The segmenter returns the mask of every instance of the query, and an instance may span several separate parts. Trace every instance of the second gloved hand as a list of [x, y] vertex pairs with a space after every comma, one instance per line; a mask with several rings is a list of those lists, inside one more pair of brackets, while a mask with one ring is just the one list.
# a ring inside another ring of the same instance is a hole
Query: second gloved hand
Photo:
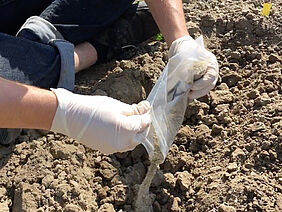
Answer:
[[196, 42], [191, 36], [187, 35], [189, 36], [184, 36], [174, 41], [171, 46], [169, 50], [169, 59], [178, 53], [183, 52], [189, 52], [189, 54], [201, 55], [206, 58], [208, 58], [208, 66], [205, 74], [199, 79], [195, 81], [188, 95], [189, 99], [196, 99], [200, 97], [204, 96], [209, 93], [210, 90], [214, 88], [218, 78], [218, 71], [219, 73], [218, 63], [216, 58], [214, 54], [207, 50], [203, 47], [203, 43], [199, 44], [198, 42], [201, 42], [201, 39], [197, 39]]
[[150, 109], [150, 105], [147, 101], [143, 101], [138, 104], [129, 105], [112, 98], [104, 96], [90, 96], [74, 94], [64, 89], [58, 88], [60, 89], [51, 89], [56, 94], [58, 101], [58, 106], [51, 128], [52, 131], [61, 133], [71, 137], [91, 148], [96, 149], [105, 154], [109, 154], [131, 150], [135, 148], [139, 143], [134, 140], [135, 135], [141, 132], [147, 128], [151, 122], [151, 118], [149, 113]]

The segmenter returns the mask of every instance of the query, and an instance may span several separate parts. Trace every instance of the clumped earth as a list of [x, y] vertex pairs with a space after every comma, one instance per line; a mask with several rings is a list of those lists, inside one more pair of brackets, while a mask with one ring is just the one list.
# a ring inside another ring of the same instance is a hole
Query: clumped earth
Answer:
[[[194, 37], [204, 34], [207, 47], [216, 55], [220, 66], [220, 78], [215, 89], [207, 96], [193, 102], [188, 106], [184, 122], [166, 159], [155, 176], [150, 189], [154, 211], [216, 211], [220, 212], [267, 211], [282, 211], [282, 58], [282, 1], [272, 1], [272, 9], [269, 17], [261, 16], [261, 1], [204, 1], [186, 0], [183, 4], [189, 32]], [[74, 140], [61, 135], [52, 133], [43, 136], [27, 130], [12, 146], [0, 146], [0, 211], [64, 211], [68, 212], [85, 211], [132, 211], [138, 187], [143, 180], [150, 162], [143, 146], [138, 146], [134, 151], [107, 156], [85, 147]], [[161, 72], [167, 61], [167, 45], [163, 42], [153, 40], [139, 45], [139, 54], [130, 60], [118, 61], [97, 65], [77, 75], [76, 92], [84, 94], [108, 95], [129, 103], [135, 103], [146, 98]]]

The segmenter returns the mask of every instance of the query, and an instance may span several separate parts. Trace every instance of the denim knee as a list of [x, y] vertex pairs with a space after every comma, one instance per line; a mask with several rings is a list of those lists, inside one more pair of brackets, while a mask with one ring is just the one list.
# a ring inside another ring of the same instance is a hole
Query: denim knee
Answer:
[[75, 71], [74, 70], [74, 45], [64, 39], [64, 38], [61, 34], [51, 23], [44, 19], [38, 16], [32, 16], [26, 21], [17, 34], [18, 37], [22, 37], [36, 42], [41, 43], [55, 47], [59, 51], [61, 68], [60, 69], [60, 74], [58, 84], [56, 87], [64, 88], [69, 90], [73, 90], [74, 88]]

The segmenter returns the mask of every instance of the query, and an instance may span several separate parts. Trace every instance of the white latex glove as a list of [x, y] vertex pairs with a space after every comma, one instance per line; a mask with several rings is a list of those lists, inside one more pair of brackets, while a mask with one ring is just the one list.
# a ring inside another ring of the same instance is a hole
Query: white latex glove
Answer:
[[109, 154], [131, 150], [133, 149], [139, 144], [134, 138], [136, 134], [141, 132], [147, 128], [151, 122], [150, 112], [150, 105], [147, 101], [143, 101], [138, 104], [129, 105], [112, 98], [104, 96], [90, 96], [74, 94], [64, 89], [60, 88], [51, 90], [56, 94], [58, 101], [58, 106], [51, 128], [52, 131], [61, 133], [71, 137], [91, 148], [96, 149], [105, 154]]
[[177, 54], [181, 52], [188, 51], [192, 53], [197, 51], [199, 53], [207, 56], [209, 59], [208, 67], [206, 73], [199, 79], [195, 81], [188, 95], [189, 99], [196, 99], [200, 97], [204, 96], [209, 93], [210, 90], [214, 88], [216, 83], [218, 79], [218, 74], [219, 70], [217, 60], [214, 54], [204, 48], [204, 46], [202, 42], [201, 44], [196, 41], [190, 36], [189, 35], [180, 38], [174, 41], [170, 47], [168, 56], [170, 58]]

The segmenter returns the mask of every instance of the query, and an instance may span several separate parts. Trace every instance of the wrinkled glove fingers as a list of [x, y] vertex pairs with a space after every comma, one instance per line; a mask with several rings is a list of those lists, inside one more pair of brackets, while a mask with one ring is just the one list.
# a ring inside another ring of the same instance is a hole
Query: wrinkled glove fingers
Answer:
[[144, 114], [150, 111], [151, 107], [149, 102], [145, 100], [146, 101], [141, 101], [140, 103], [131, 105], [127, 105], [123, 107], [123, 109], [122, 114], [126, 116], [139, 115]]
[[137, 109], [139, 113], [137, 114], [133, 114], [136, 115], [137, 115], [140, 114], [138, 115], [144, 114], [150, 111], [151, 110], [151, 106], [149, 102], [145, 100], [137, 104]]
[[121, 128], [127, 131], [126, 133], [129, 135], [131, 135], [132, 139], [137, 133], [144, 131], [151, 123], [151, 115], [148, 113], [146, 113], [141, 115], [123, 116], [123, 117], [121, 121]]
[[196, 99], [201, 97], [204, 96], [209, 93], [209, 91], [213, 89], [214, 87], [214, 85], [210, 85], [200, 90], [190, 90], [190, 92], [188, 94], [188, 98], [191, 99]]
[[204, 89], [207, 85], [212, 85], [211, 87], [213, 88], [215, 85], [217, 81], [217, 70], [213, 68], [209, 67], [208, 66], [207, 72], [199, 79], [194, 82], [191, 89], [194, 90], [200, 90]]

